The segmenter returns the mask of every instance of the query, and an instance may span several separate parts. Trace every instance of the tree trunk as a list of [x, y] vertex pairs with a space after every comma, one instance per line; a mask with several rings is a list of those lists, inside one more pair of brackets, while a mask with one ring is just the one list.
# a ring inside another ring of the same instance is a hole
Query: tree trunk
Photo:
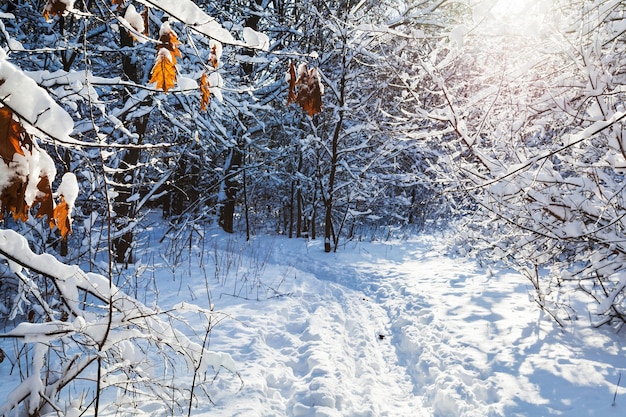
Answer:
[[238, 172], [240, 168], [242, 160], [242, 153], [238, 147], [234, 147], [229, 150], [229, 155], [226, 162], [224, 172], [224, 178], [222, 184], [222, 191], [220, 194], [219, 217], [218, 223], [223, 230], [229, 233], [233, 233], [234, 229], [234, 215], [236, 207], [236, 199], [240, 186], [238, 179], [237, 181]]
[[[245, 169], [246, 161], [246, 155], [244, 152], [243, 159], [243, 163], [244, 167], [243, 172], [243, 188], [244, 206], [244, 210], [246, 230], [246, 241], [250, 241], [250, 231], [249, 212], [249, 208], [247, 190], [246, 184], [247, 182], [247, 174]], [[245, 153], [245, 147], [244, 150]]]
[[[136, 147], [122, 151], [120, 171], [114, 175], [114, 182], [124, 186], [118, 186], [115, 190], [117, 194], [113, 202], [113, 209], [115, 213], [116, 231], [125, 230], [123, 234], [113, 239], [112, 248], [114, 258], [117, 263], [128, 265], [133, 262], [132, 248], [134, 237], [131, 224], [135, 216], [135, 203], [128, 201], [135, 191], [132, 179], [136, 177], [132, 174], [130, 184], [126, 179], [129, 172], [134, 169], [140, 157], [140, 150]], [[122, 65], [124, 73], [129, 79], [136, 83], [140, 82], [137, 63], [130, 54], [125, 54], [122, 58]], [[141, 143], [147, 127], [149, 116], [144, 115], [134, 121], [135, 131], [138, 136], [137, 144]], [[120, 28], [120, 43], [122, 47], [128, 47], [133, 45], [133, 40], [124, 28]]]
[[294, 205], [295, 207], [294, 201], [296, 197], [295, 196], [296, 192], [295, 191], [295, 182], [293, 179], [291, 182], [289, 202], [289, 215], [288, 234], [288, 238], [292, 238], [293, 237], [294, 215]]
[[[236, 199], [241, 185], [237, 177], [243, 161], [243, 145], [238, 142], [236, 147], [231, 148], [224, 170], [224, 178], [222, 184], [222, 189], [220, 195], [218, 223], [223, 230], [229, 233], [234, 232], [234, 216], [236, 208]], [[254, 12], [260, 11], [263, 0], [250, 0], [250, 6], [253, 10], [253, 13], [245, 19], [245, 26], [249, 27], [254, 30], [258, 30], [260, 15]], [[253, 73], [253, 63], [244, 63], [242, 66], [245, 76], [250, 79]], [[252, 56], [254, 55], [254, 50], [246, 50], [242, 53]], [[248, 235], [250, 230], [247, 230]]]
[[[65, 238], [62, 238], [60, 242], [60, 248], [59, 252], [60, 256], [64, 257], [68, 256], [69, 252], [69, 247], [68, 245], [69, 237]], [[71, 154], [69, 149], [66, 149], [63, 159], [64, 164], [63, 169], [64, 167], [64, 173], [71, 172]]]
[[[250, 9], [252, 9], [252, 13], [247, 17], [245, 18], [244, 25], [256, 31], [258, 30], [259, 23], [260, 19], [260, 15], [258, 13], [262, 11], [262, 0], [250, 0]], [[242, 64], [242, 68], [245, 75], [249, 78], [253, 75], [254, 65], [252, 62], [246, 62]], [[252, 49], [246, 49], [243, 53], [248, 56], [253, 57], [256, 52]]]
[[[135, 216], [135, 202], [128, 202], [134, 192], [134, 188], [133, 184], [127, 184], [127, 186], [116, 188], [117, 195], [114, 200], [113, 204], [113, 208], [116, 218], [116, 231], [125, 230], [123, 234], [113, 239], [112, 246], [116, 263], [128, 265], [134, 261], [132, 250], [134, 235], [130, 224], [133, 220]], [[135, 166], [139, 159], [139, 150], [135, 148], [130, 150], [126, 150], [122, 158], [122, 171]], [[119, 183], [118, 181], [124, 181], [124, 173], [114, 175], [114, 182]]]
[[[297, 216], [296, 221], [296, 237], [300, 238], [303, 234], [303, 202], [302, 189], [300, 179], [296, 179], [296, 216]], [[301, 151], [299, 153], [297, 172], [299, 174], [301, 173], [303, 160]]]
[[336, 249], [339, 238], [335, 236], [332, 222], [333, 198], [338, 159], [338, 144], [343, 123], [345, 99], [346, 67], [346, 58], [344, 52], [342, 59], [342, 66], [343, 70], [340, 82], [339, 98], [340, 106], [338, 112], [338, 118], [333, 133], [332, 140], [331, 161], [329, 178], [327, 194], [325, 200], [325, 226], [324, 249], [327, 253], [331, 251], [331, 240], [334, 244]]

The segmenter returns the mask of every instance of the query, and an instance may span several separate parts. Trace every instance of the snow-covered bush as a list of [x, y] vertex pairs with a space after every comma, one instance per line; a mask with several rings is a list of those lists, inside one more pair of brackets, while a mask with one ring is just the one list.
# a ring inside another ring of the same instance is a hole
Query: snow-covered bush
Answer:
[[[93, 60], [76, 61], [78, 50], [88, 55], [100, 48], [94, 43], [77, 44], [78, 35], [89, 31], [88, 39], [113, 39], [110, 35], [121, 28], [114, 23], [101, 26], [102, 20], [75, 8], [86, 8], [84, 3], [49, 0], [44, 10], [45, 18], [28, 2], [2, 3], [0, 18], [0, 219], [26, 222], [35, 230], [45, 230], [39, 217], [46, 217], [54, 236], [65, 245], [72, 238], [73, 212], [87, 219], [78, 226], [87, 232], [67, 256], [81, 261], [86, 253], [89, 268], [104, 259], [104, 274], [94, 273], [31, 248], [52, 247], [38, 242], [32, 245], [15, 230], [0, 230], [0, 317], [3, 326], [0, 335], [0, 361], [13, 377], [4, 381], [3, 393], [9, 393], [0, 406], [0, 415], [17, 414], [39, 415], [49, 412], [59, 415], [97, 414], [103, 406], [133, 407], [132, 401], [157, 401], [174, 415], [191, 410], [196, 388], [214, 380], [205, 373], [224, 368], [234, 370], [230, 356], [208, 352], [206, 342], [215, 319], [213, 309], [181, 304], [162, 312], [157, 306], [148, 307], [118, 287], [112, 250], [115, 239], [131, 232], [136, 223], [131, 210], [116, 218], [118, 196], [123, 193], [123, 204], [138, 210], [171, 174], [136, 184], [148, 174], [128, 175], [134, 169], [123, 156], [141, 154], [137, 120], [150, 111], [147, 90], [137, 78], [125, 83], [103, 64], [108, 52], [99, 50]], [[184, 21], [205, 16], [192, 2], [161, 2], [166, 10]], [[230, 40], [216, 22], [193, 26], [204, 36], [213, 35]], [[89, 197], [90, 210], [74, 210], [83, 200], [78, 191], [81, 187]], [[97, 220], [103, 233], [97, 237], [88, 236]], [[57, 41], [71, 46], [56, 54]], [[196, 315], [193, 329], [188, 328], [188, 315]], [[108, 7], [104, 11], [114, 22], [117, 15]], [[64, 170], [60, 181], [55, 181], [59, 166]], [[124, 137], [124, 141], [107, 143], [103, 140]], [[49, 240], [49, 233], [39, 233], [38, 239]], [[128, 88], [142, 90], [137, 94], [127, 94]], [[116, 107], [123, 95], [125, 102], [122, 109]], [[181, 79], [178, 87], [191, 85]], [[72, 171], [79, 171], [80, 185]], [[149, 191], [140, 195], [146, 183]], [[120, 220], [117, 231], [113, 219]], [[162, 165], [150, 164], [157, 171]], [[152, 96], [163, 94], [153, 89]], [[134, 116], [124, 120], [128, 111]], [[122, 260], [131, 259], [123, 252]], [[77, 62], [83, 67], [73, 70]]]
[[465, 13], [456, 14], [457, 22], [446, 39], [422, 41], [423, 49], [414, 53], [417, 75], [422, 81], [411, 91], [416, 99], [414, 113], [429, 120], [429, 136], [439, 142], [440, 158], [434, 165], [438, 178], [449, 185], [449, 194], [463, 197], [458, 201], [463, 213], [457, 238], [465, 252], [508, 261], [526, 274], [535, 289], [537, 302], [559, 320], [575, 316], [567, 306], [567, 291], [580, 290], [587, 292], [596, 306], [590, 308], [591, 314], [597, 314], [597, 323], [624, 322], [624, 269], [626, 254], [623, 236], [626, 228], [624, 199], [626, 158], [624, 132], [625, 73], [626, 45], [623, 39], [625, 5], [618, 0], [585, 1], [572, 8], [567, 1], [526, 1], [518, 10], [504, 2], [484, 2]]
[[[56, 410], [67, 416], [71, 408], [80, 413], [91, 407], [97, 413], [102, 399], [122, 409], [131, 405], [132, 398], [141, 397], [143, 401], [155, 401], [172, 408], [171, 413], [177, 414], [191, 406], [194, 385], [176, 381], [181, 376], [202, 375], [213, 369], [225, 368], [234, 371], [234, 364], [228, 355], [208, 352], [202, 339], [193, 341], [173, 325], [179, 315], [191, 312], [203, 315], [209, 332], [213, 311], [182, 303], [167, 312], [148, 307], [123, 292], [102, 275], [87, 273], [75, 266], [65, 265], [49, 255], [32, 253], [25, 239], [12, 230], [0, 231], [0, 257], [6, 262], [15, 278], [10, 280], [6, 270], [2, 285], [15, 287], [10, 305], [3, 304], [11, 313], [9, 319], [16, 323], [15, 327], [0, 335], [3, 340], [13, 339], [15, 352], [3, 351], [14, 370], [20, 372], [21, 383], [13, 387], [5, 403], [0, 406], [1, 416], [21, 407], [30, 415]], [[64, 394], [71, 391], [82, 393], [78, 396]]]

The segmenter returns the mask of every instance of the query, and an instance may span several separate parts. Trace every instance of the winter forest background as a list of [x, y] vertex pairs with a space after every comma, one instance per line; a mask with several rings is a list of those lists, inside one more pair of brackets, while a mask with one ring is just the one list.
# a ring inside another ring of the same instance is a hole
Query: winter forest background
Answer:
[[[0, 408], [0, 415], [20, 410], [31, 416], [61, 409], [72, 389], [75, 409], [97, 411], [106, 375], [129, 387], [147, 382], [129, 351], [154, 349], [166, 367], [179, 356], [198, 376], [210, 368], [230, 368], [230, 357], [205, 349], [212, 327], [212, 307], [182, 303], [167, 311], [140, 299], [136, 283], [157, 265], [180, 271], [186, 247], [211, 248], [209, 228], [247, 236], [274, 235], [322, 241], [324, 252], [341, 251], [343, 242], [380, 240], [446, 231], [458, 255], [503, 263], [520, 272], [533, 287], [532, 300], [559, 325], [578, 313], [564, 295], [576, 289], [597, 306], [592, 325], [620, 330], [626, 321], [626, 139], [625, 132], [626, 4], [619, 0], [417, 0], [413, 1], [291, 0], [1, 0], [0, 7], [0, 199], [2, 226], [0, 233], [0, 362], [8, 360], [21, 381]], [[206, 332], [192, 336], [180, 332], [171, 322], [190, 311], [204, 314]], [[165, 402], [195, 395], [177, 387], [159, 385]], [[163, 259], [141, 259], [147, 248], [158, 245], [168, 248]], [[93, 382], [86, 392], [69, 387], [84, 379]]]

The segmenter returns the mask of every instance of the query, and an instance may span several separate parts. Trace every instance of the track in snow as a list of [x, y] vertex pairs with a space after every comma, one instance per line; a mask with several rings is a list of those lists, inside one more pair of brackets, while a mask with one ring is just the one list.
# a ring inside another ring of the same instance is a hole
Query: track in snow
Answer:
[[[232, 316], [212, 332], [211, 349], [231, 354], [240, 367], [243, 389], [238, 378], [223, 375], [209, 388], [214, 407], [199, 406], [196, 415], [227, 416], [352, 416], [443, 416], [620, 415], [624, 410], [610, 405], [618, 374], [624, 369], [622, 339], [574, 323], [567, 333], [562, 333], [529, 302], [527, 284], [521, 276], [510, 272], [489, 273], [468, 260], [451, 258], [432, 250], [428, 241], [355, 244], [333, 254], [324, 254], [318, 243], [307, 243], [297, 240], [261, 238], [254, 243], [257, 249], [240, 249], [245, 256], [266, 262], [261, 271], [239, 266], [238, 280], [245, 278], [253, 299], [259, 294], [282, 296], [256, 301], [241, 298], [241, 283], [229, 282], [211, 293], [217, 309]], [[623, 390], [618, 390], [618, 403], [625, 402]], [[260, 248], [270, 252], [259, 257]], [[198, 283], [197, 291], [201, 293], [204, 283]]]

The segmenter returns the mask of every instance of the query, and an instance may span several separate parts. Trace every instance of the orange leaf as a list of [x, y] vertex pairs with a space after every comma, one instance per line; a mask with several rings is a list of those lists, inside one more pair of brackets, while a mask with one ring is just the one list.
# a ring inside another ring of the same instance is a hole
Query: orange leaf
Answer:
[[11, 110], [5, 107], [0, 107], [0, 155], [7, 165], [13, 160], [13, 155], [17, 153], [24, 156], [24, 152], [21, 147], [21, 143], [20, 139], [25, 133], [22, 126], [13, 119]]
[[208, 105], [210, 101], [210, 84], [206, 73], [203, 73], [200, 80], [201, 102], [200, 107], [200, 111], [206, 111]]
[[[29, 217], [29, 207], [26, 201], [26, 192], [28, 185], [28, 176], [15, 174], [19, 171], [28, 170], [28, 167], [20, 167], [24, 160], [20, 158], [14, 160], [15, 154], [25, 156], [26, 152], [32, 153], [34, 145], [30, 137], [21, 124], [13, 119], [13, 114], [7, 107], [0, 107], [0, 155], [4, 164], [10, 168], [8, 172], [15, 171], [9, 177], [4, 184], [0, 184], [0, 221], [4, 218], [5, 214], [11, 213], [15, 221], [27, 221]], [[48, 176], [40, 176], [37, 185], [38, 193], [32, 203], [33, 207], [38, 206], [36, 218], [47, 216], [51, 228], [57, 224], [64, 239], [71, 231], [69, 224], [69, 212], [62, 196], [60, 201], [66, 206], [55, 210], [50, 183]]]
[[212, 49], [211, 47], [211, 52], [209, 56], [209, 63], [216, 69], [218, 68], [219, 64], [219, 59], [217, 55], [217, 46], [215, 45], [213, 45]]
[[[25, 155], [26, 148], [32, 149], [33, 143], [21, 124], [13, 119], [13, 114], [11, 110], [6, 107], [0, 107], [0, 156], [4, 164], [8, 167], [12, 167], [15, 163], [14, 158], [15, 154]], [[12, 213], [15, 220], [27, 221], [28, 217], [28, 207], [25, 201], [26, 183], [23, 178], [17, 175], [11, 177], [6, 179], [7, 182], [3, 188], [0, 194], [0, 220], [4, 218], [4, 213]]]
[[[149, 36], [149, 11], [148, 7], [144, 7], [144, 8], [141, 13], [140, 13], [144, 21], [144, 30], [143, 34], [147, 37]], [[124, 1], [122, 0], [116, 0], [119, 1]]]
[[182, 55], [178, 47], [181, 43], [174, 32], [169, 26], [169, 22], [164, 22], [162, 25], [159, 39], [159, 43], [157, 45], [157, 50], [159, 51], [163, 48], [167, 49], [170, 52], [172, 60], [175, 65], [176, 59], [182, 57]]
[[301, 80], [301, 92], [298, 98], [298, 101], [304, 111], [306, 111], [311, 116], [320, 112], [322, 107], [322, 100], [321, 96], [322, 94], [319, 76], [315, 68], [311, 68], [308, 72], [305, 79]]
[[288, 76], [288, 96], [287, 105], [288, 105], [297, 101], [296, 90], [296, 72], [294, 64], [290, 63], [289, 71]]
[[68, 206], [62, 195], [59, 197], [60, 201], [54, 209], [54, 215], [53, 213], [54, 220], [51, 224], [52, 228], [55, 220], [58, 228], [63, 239], [67, 239], [67, 236], [72, 233], [71, 226], [71, 219]]
[[2, 210], [0, 210], [0, 220], [4, 218], [5, 213], [12, 213], [13, 217], [15, 221], [22, 221], [24, 222], [28, 220], [28, 207], [25, 202], [26, 183], [19, 177], [14, 177], [11, 181], [9, 185], [2, 189], [0, 196], [0, 203], [2, 206]]
[[294, 65], [290, 64], [288, 79], [289, 89], [287, 105], [295, 102], [299, 104], [302, 109], [312, 116], [320, 112], [322, 107], [322, 96], [323, 90], [319, 74], [316, 68], [312, 68], [308, 71], [306, 64], [302, 64], [298, 69], [298, 76], [296, 80], [296, 73]]
[[54, 206], [50, 184], [49, 178], [46, 176], [42, 176], [44, 177], [40, 177], [37, 187], [39, 192], [33, 203], [33, 207], [37, 206], [39, 203], [39, 207], [36, 215], [37, 219], [47, 215], [47, 217], [51, 228], [55, 226], [53, 214]]
[[173, 58], [174, 63], [176, 62], [176, 58], [182, 58], [182, 55], [178, 47], [181, 43], [178, 39], [174, 32], [171, 31], [169, 34], [170, 38], [170, 43], [169, 41], [170, 48], [169, 48]]
[[50, 19], [50, 16], [59, 16], [64, 14], [66, 10], [67, 5], [63, 1], [59, 0], [48, 0], [45, 6], [44, 5], [43, 15], [47, 21]]
[[176, 82], [176, 68], [175, 66], [177, 57], [183, 57], [178, 47], [181, 44], [173, 30], [170, 27], [168, 21], [162, 23], [160, 31], [159, 43], [157, 45], [158, 52], [155, 64], [153, 68], [150, 83], [156, 83], [156, 87], [162, 89], [165, 93], [174, 86]]
[[156, 83], [156, 88], [160, 88], [165, 92], [174, 87], [176, 80], [176, 69], [170, 51], [164, 48], [159, 50], [155, 64], [152, 70], [152, 75], [149, 84]]

